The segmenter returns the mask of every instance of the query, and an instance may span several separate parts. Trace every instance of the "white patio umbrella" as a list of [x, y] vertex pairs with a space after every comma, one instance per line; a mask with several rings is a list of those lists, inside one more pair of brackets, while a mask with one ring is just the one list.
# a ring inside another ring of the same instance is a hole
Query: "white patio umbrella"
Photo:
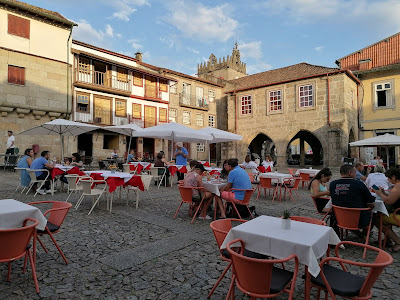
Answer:
[[[242, 140], [244, 138], [240, 135], [239, 135], [212, 127], [208, 127], [197, 130], [199, 132], [208, 134], [212, 135], [213, 139], [211, 141], [207, 141], [208, 143], [209, 144], [214, 143], [218, 143], [236, 141]], [[209, 151], [209, 162], [210, 160], [210, 149]]]
[[[163, 139], [172, 140], [172, 148], [175, 141], [176, 142], [200, 142], [209, 141], [213, 139], [213, 138], [210, 134], [202, 133], [197, 130], [191, 128], [174, 122], [170, 123], [167, 123], [151, 127], [149, 127], [139, 131], [133, 132], [133, 137], [146, 137]], [[172, 158], [172, 151], [174, 149], [171, 149], [171, 160]]]
[[[129, 152], [131, 144], [132, 138], [134, 132], [143, 130], [144, 129], [135, 124], [126, 124], [124, 125], [112, 126], [108, 126], [101, 128], [103, 129], [121, 134], [125, 135], [130, 136], [130, 139], [128, 148], [128, 152]], [[128, 163], [128, 155], [127, 158], [126, 162]]]
[[388, 133], [383, 135], [382, 135], [371, 138], [370, 138], [349, 143], [350, 146], [365, 147], [386, 147], [387, 163], [388, 168], [389, 166], [389, 154], [388, 147], [395, 146], [400, 146], [400, 136], [393, 135]]
[[55, 120], [48, 122], [36, 127], [27, 130], [18, 134], [27, 135], [59, 135], [61, 142], [61, 160], [64, 156], [64, 141], [63, 136], [75, 136], [95, 130], [101, 128], [101, 127], [93, 125], [61, 119], [55, 119]]

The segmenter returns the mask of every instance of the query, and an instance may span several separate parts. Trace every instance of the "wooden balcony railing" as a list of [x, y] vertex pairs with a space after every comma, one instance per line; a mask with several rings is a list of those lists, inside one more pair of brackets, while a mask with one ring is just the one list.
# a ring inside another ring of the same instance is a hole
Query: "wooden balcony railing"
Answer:
[[148, 98], [161, 99], [161, 92], [158, 90], [152, 89], [145, 87], [145, 97]]
[[183, 106], [205, 110], [209, 110], [209, 99], [208, 99], [204, 97], [197, 97], [197, 96], [184, 93], [180, 93], [179, 96], [179, 102], [180, 106]]
[[122, 80], [116, 76], [107, 73], [95, 71], [80, 72], [77, 68], [75, 68], [74, 77], [74, 83], [83, 83], [88, 85], [101, 87], [107, 89], [111, 89], [120, 91], [130, 93], [132, 85], [130, 80], [127, 78]]

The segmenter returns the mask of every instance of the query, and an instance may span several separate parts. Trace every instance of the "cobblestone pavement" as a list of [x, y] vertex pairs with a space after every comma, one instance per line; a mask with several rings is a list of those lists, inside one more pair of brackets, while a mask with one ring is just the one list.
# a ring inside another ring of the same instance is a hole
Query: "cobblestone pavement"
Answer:
[[[139, 210], [135, 209], [132, 201], [127, 205], [125, 200], [115, 202], [111, 215], [106, 209], [105, 201], [101, 201], [100, 207], [96, 207], [91, 215], [87, 215], [91, 205], [91, 200], [86, 198], [78, 210], [71, 208], [60, 232], [55, 237], [70, 262], [66, 265], [47, 236], [42, 239], [50, 251], [47, 255], [39, 245], [37, 256], [37, 274], [41, 293], [36, 294], [29, 270], [25, 274], [21, 274], [22, 260], [13, 263], [11, 283], [6, 281], [7, 268], [5, 263], [0, 265], [0, 299], [206, 299], [208, 293], [227, 264], [220, 260], [218, 250], [208, 221], [196, 219], [191, 225], [186, 206], [182, 207], [175, 221], [173, 216], [180, 201], [179, 191], [176, 186], [158, 189], [152, 184], [150, 191], [157, 205], [152, 203], [146, 193], [140, 193]], [[284, 209], [289, 209], [293, 215], [317, 217], [307, 190], [300, 190], [301, 200], [294, 203], [290, 201], [272, 202], [271, 198], [256, 200], [254, 195], [250, 204], [255, 206], [258, 214], [279, 216]], [[58, 192], [54, 195], [39, 195], [33, 199], [33, 194], [23, 195], [14, 191], [18, 183], [17, 173], [0, 171], [1, 199], [14, 199], [25, 202], [44, 200], [66, 200], [66, 192]], [[400, 276], [399, 265], [400, 253], [395, 253], [394, 264], [384, 270], [373, 290], [376, 299], [395, 299], [398, 292]], [[214, 293], [211, 299], [225, 299], [230, 279], [229, 273]], [[304, 268], [300, 266], [296, 289], [295, 299], [304, 299], [304, 282], [301, 278]], [[348, 258], [360, 260], [362, 254], [349, 247], [341, 254]], [[236, 299], [250, 299], [240, 292], [236, 291]], [[371, 243], [376, 245], [377, 233], [375, 228]], [[74, 204], [77, 200], [77, 195], [73, 194], [70, 201]], [[287, 295], [284, 295], [277, 299], [287, 299]], [[311, 296], [316, 299], [315, 293]]]

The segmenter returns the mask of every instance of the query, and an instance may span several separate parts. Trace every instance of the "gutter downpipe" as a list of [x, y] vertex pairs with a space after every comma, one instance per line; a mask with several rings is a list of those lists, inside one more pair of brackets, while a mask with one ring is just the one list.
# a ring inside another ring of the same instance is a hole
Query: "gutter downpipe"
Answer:
[[328, 109], [327, 107], [328, 115], [328, 123], [329, 127], [331, 127], [331, 123], [330, 108], [330, 85], [329, 76], [330, 75], [326, 74], [327, 78], [327, 89], [328, 105]]
[[[69, 48], [69, 44], [72, 34], [73, 26], [75, 26], [74, 24], [72, 27], [71, 25], [69, 36], [67, 42], [67, 118], [69, 114], [70, 116], [69, 105], [69, 79], [70, 75], [69, 68], [69, 59], [70, 53]], [[71, 79], [72, 81], [72, 78]], [[72, 106], [71, 107], [72, 109]]]

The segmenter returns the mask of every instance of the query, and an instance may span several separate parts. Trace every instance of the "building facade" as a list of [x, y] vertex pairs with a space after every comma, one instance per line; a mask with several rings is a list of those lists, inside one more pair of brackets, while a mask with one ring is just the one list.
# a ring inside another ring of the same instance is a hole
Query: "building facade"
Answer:
[[[400, 46], [400, 32], [337, 60], [336, 62], [342, 69], [350, 69], [353, 73], [362, 83], [358, 91], [360, 98], [359, 130], [361, 139], [368, 138], [387, 133], [400, 135], [400, 105], [397, 103], [400, 98], [400, 54], [398, 50]], [[361, 159], [368, 162], [375, 156], [380, 155], [386, 163], [386, 147], [379, 147], [377, 148], [364, 148], [360, 150]], [[399, 147], [389, 147], [389, 159], [391, 165], [400, 164], [400, 157]]]
[[[1, 82], [0, 89], [0, 142], [5, 146], [7, 138], [7, 131], [11, 130], [16, 134], [32, 127], [57, 118], [68, 118], [72, 112], [71, 101], [71, 34], [74, 23], [68, 20], [58, 13], [40, 8], [17, 1], [0, 0], [0, 78]], [[59, 137], [53, 136], [21, 136], [16, 136], [16, 146], [21, 152], [26, 148], [31, 148], [33, 144], [39, 144], [39, 151], [49, 150], [55, 154], [60, 152], [60, 144]], [[51, 41], [51, 47], [49, 47], [48, 41]]]

